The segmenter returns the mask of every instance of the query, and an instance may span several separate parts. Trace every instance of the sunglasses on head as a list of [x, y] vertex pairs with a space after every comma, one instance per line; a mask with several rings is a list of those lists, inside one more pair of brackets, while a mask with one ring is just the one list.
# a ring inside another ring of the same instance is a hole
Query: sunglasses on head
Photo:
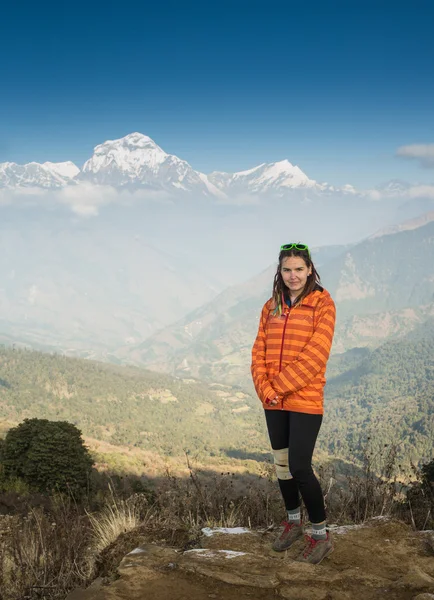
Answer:
[[293, 249], [293, 248], [297, 250], [303, 251], [307, 251], [307, 252], [310, 259], [310, 253], [309, 248], [306, 244], [296, 243], [287, 243], [289, 244], [285, 244], [280, 247], [280, 251], [285, 251]]

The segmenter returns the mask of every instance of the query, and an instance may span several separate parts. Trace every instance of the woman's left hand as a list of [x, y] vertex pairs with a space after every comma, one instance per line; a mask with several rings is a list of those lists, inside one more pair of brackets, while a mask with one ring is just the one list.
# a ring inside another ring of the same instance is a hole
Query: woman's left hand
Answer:
[[278, 404], [279, 402], [279, 398], [277, 394], [275, 397], [275, 398], [272, 399], [269, 403], [270, 406], [274, 406]]

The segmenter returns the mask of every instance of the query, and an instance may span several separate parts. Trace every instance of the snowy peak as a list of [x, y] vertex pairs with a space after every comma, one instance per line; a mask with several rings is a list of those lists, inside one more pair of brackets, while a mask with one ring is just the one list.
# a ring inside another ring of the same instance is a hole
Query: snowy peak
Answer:
[[307, 188], [312, 188], [319, 187], [316, 181], [310, 179], [299, 167], [294, 165], [286, 159], [269, 164], [265, 163], [251, 169], [232, 174], [216, 172], [211, 173], [208, 177], [211, 182], [219, 188], [226, 191], [233, 190], [242, 190], [246, 192], [257, 194], [274, 192], [275, 193], [284, 193], [290, 189]]
[[214, 186], [207, 180], [206, 176], [196, 171], [186, 162], [173, 155], [168, 154], [161, 148], [148, 136], [135, 132], [117, 140], [110, 140], [95, 147], [93, 156], [84, 164], [80, 178], [88, 180], [94, 183], [111, 185], [115, 187], [142, 187], [169, 192], [196, 192], [208, 195], [217, 195]]
[[[90, 175], [90, 179], [99, 179], [97, 174], [101, 174], [103, 180], [109, 179], [116, 174], [124, 174], [128, 179], [139, 178], [144, 168], [148, 168], [154, 171], [167, 159], [168, 155], [149, 137], [138, 133], [134, 133], [117, 140], [109, 140], [102, 144], [95, 147], [93, 156], [83, 166], [82, 173]], [[108, 181], [99, 181], [103, 183]]]
[[80, 173], [80, 169], [76, 165], [70, 161], [58, 163], [46, 162], [41, 165], [49, 171], [53, 172], [57, 174], [66, 180], [71, 179], [75, 177]]
[[144, 154], [157, 154], [163, 158], [168, 155], [148, 136], [136, 132], [116, 140], [109, 140], [95, 147], [94, 151], [94, 155], [104, 155], [111, 152], [114, 153], [124, 153], [140, 151]]
[[10, 162], [0, 163], [0, 188], [17, 187], [37, 187], [45, 189], [55, 189], [87, 181], [94, 184], [110, 186], [116, 188], [148, 189], [171, 195], [192, 195], [236, 202], [249, 196], [276, 197], [291, 197], [311, 202], [314, 197], [328, 198], [337, 194], [345, 197], [358, 196], [375, 200], [391, 197], [407, 197], [412, 186], [404, 181], [393, 180], [373, 189], [360, 191], [349, 185], [337, 187], [311, 179], [296, 165], [285, 159], [270, 163], [263, 163], [250, 169], [233, 173], [217, 171], [207, 175], [193, 169], [189, 163], [175, 155], [166, 153], [151, 137], [138, 132], [133, 132], [119, 139], [109, 140], [95, 147], [92, 157], [84, 163], [82, 171], [71, 161], [57, 163], [47, 162], [41, 164], [34, 162], [22, 165]]
[[0, 188], [9, 187], [13, 188], [20, 187], [40, 187], [49, 189], [63, 187], [72, 181], [78, 174], [81, 170], [73, 163], [69, 161], [60, 163], [46, 162], [42, 164], [33, 162], [24, 165], [20, 165], [10, 162], [0, 163]]
[[255, 171], [257, 176], [256, 181], [257, 185], [275, 186], [291, 188], [302, 187], [314, 187], [316, 183], [315, 181], [309, 179], [307, 175], [297, 166], [292, 165], [287, 159], [266, 165], [264, 165]]
[[403, 195], [408, 192], [409, 188], [411, 187], [409, 183], [398, 179], [394, 179], [387, 182], [376, 187], [375, 189], [384, 195], [392, 196], [396, 196]]
[[151, 148], [149, 147], [160, 148], [150, 137], [138, 132], [134, 132], [116, 141], [110, 143], [119, 143], [123, 145], [132, 147]]

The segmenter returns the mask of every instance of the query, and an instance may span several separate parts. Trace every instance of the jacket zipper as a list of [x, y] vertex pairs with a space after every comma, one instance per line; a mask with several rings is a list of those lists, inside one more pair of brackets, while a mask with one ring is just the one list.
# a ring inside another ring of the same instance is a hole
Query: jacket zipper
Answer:
[[[281, 372], [282, 364], [283, 353], [283, 349], [284, 345], [286, 328], [290, 312], [290, 308], [286, 315], [285, 322], [283, 330], [281, 348], [279, 366], [279, 373]], [[283, 399], [282, 397], [281, 404], [281, 410], [283, 410]]]

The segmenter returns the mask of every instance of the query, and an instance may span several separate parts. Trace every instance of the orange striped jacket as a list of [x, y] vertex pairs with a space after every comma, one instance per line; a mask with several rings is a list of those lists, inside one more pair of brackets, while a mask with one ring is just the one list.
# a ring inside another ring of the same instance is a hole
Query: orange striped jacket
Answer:
[[[274, 305], [273, 299], [268, 300], [262, 309], [257, 336], [252, 351], [251, 373], [258, 396], [267, 410], [284, 410], [315, 414], [323, 414], [323, 392], [326, 381], [325, 373], [333, 339], [336, 315], [335, 305], [329, 293], [319, 287], [305, 297], [300, 305], [290, 308], [286, 305], [281, 316], [273, 315]], [[266, 403], [277, 396], [279, 401], [277, 405], [270, 406]]]

